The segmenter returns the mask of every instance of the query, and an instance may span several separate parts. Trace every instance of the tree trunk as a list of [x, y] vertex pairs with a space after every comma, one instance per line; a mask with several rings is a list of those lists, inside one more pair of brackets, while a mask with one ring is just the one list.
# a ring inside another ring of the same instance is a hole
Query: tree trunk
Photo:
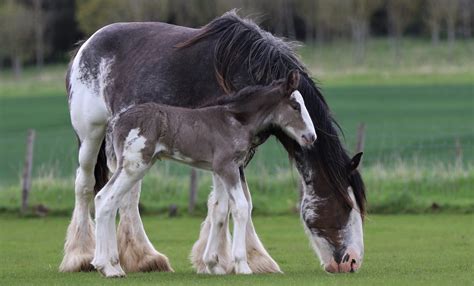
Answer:
[[354, 63], [358, 65], [363, 64], [365, 57], [365, 50], [366, 42], [368, 31], [368, 24], [364, 20], [360, 19], [354, 19], [351, 24], [352, 29], [353, 53], [353, 59]]
[[401, 34], [397, 32], [396, 32], [390, 37], [390, 41], [392, 48], [392, 49], [394, 56], [394, 61], [396, 65], [399, 65], [401, 61], [401, 53], [400, 46], [401, 38]]
[[36, 65], [39, 70], [44, 66], [44, 29], [45, 23], [43, 14], [42, 9], [42, 0], [34, 0], [33, 5], [34, 3], [35, 26], [35, 45]]
[[440, 34], [439, 22], [433, 22], [431, 25], [431, 38], [432, 44], [433, 46], [437, 46], [439, 44]]
[[449, 57], [450, 62], [453, 58], [453, 52], [455, 41], [455, 20], [453, 17], [449, 17], [447, 20], [447, 33], [448, 39]]
[[15, 55], [12, 60], [13, 64], [13, 68], [15, 77], [17, 80], [21, 78], [22, 72], [22, 61], [20, 56], [19, 55]]
[[284, 9], [285, 13], [286, 26], [288, 38], [293, 39], [297, 38], [296, 37], [296, 32], [294, 22], [294, 17], [293, 12], [292, 5], [289, 0], [284, 0]]
[[470, 38], [472, 33], [471, 28], [471, 9], [470, 5], [472, 5], [470, 1], [471, 0], [464, 0], [462, 1], [461, 1], [460, 5], [462, 5], [460, 11], [461, 9], [461, 15], [460, 13], [462, 24], [462, 34], [465, 39]]

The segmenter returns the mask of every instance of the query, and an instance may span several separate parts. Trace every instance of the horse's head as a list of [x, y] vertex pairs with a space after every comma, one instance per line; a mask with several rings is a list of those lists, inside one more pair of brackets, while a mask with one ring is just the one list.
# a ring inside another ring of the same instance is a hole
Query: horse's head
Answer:
[[299, 85], [300, 75], [297, 70], [289, 72], [286, 79], [279, 80], [272, 83], [272, 91], [278, 93], [280, 99], [277, 105], [272, 110], [271, 123], [277, 126], [290, 137], [296, 141], [301, 146], [309, 147], [313, 144], [317, 137], [313, 123], [307, 110], [302, 96], [297, 89]]
[[[363, 233], [363, 205], [361, 205], [360, 197], [364, 187], [360, 175], [356, 169], [360, 161], [362, 153], [361, 152], [348, 161], [344, 169], [345, 175], [339, 179], [339, 187], [344, 188], [336, 191], [333, 183], [319, 167], [315, 169], [301, 166], [304, 170], [300, 170], [302, 175], [304, 192], [301, 204], [301, 217], [312, 245], [319, 258], [324, 269], [329, 272], [354, 272], [361, 266], [364, 254]], [[301, 150], [306, 153], [309, 151]]]

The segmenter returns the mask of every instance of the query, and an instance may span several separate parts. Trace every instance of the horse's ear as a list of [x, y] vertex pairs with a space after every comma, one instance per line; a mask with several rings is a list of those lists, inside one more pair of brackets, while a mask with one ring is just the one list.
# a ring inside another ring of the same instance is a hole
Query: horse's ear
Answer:
[[363, 153], [364, 152], [359, 152], [361, 153], [357, 153], [351, 160], [348, 167], [348, 170], [350, 173], [356, 170], [360, 163]]
[[291, 92], [297, 89], [299, 85], [300, 78], [300, 74], [298, 70], [294, 69], [289, 72], [287, 76], [286, 87], [288, 92]]

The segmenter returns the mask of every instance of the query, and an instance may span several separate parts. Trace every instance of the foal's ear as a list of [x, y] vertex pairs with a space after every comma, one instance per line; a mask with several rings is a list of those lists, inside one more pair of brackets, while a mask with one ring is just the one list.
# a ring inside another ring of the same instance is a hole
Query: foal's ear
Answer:
[[348, 167], [348, 171], [351, 172], [355, 171], [359, 165], [363, 154], [363, 152], [359, 152], [361, 153], [357, 153], [351, 160]]
[[300, 79], [300, 74], [298, 70], [294, 69], [289, 72], [287, 76], [286, 87], [286, 88], [288, 92], [292, 92], [298, 88]]

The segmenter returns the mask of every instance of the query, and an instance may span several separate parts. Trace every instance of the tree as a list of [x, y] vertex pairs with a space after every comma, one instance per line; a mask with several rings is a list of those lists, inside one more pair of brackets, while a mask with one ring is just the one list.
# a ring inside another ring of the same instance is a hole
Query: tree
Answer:
[[379, 0], [351, 0], [349, 4], [350, 8], [350, 14], [349, 19], [351, 27], [351, 31], [353, 46], [353, 57], [355, 64], [362, 64], [365, 58], [366, 43], [369, 36], [369, 21], [371, 16], [376, 9], [383, 3]]
[[464, 38], [468, 38], [472, 36], [471, 25], [472, 17], [474, 10], [474, 1], [470, 0], [460, 0], [459, 7], [460, 5], [460, 14], [462, 25], [462, 34]]
[[413, 16], [419, 6], [420, 2], [416, 0], [389, 0], [388, 3], [387, 9], [390, 28], [390, 39], [395, 61], [398, 65], [401, 59], [401, 52], [400, 47], [403, 34], [406, 28], [411, 22], [413, 20]]
[[443, 18], [443, 4], [444, 0], [427, 0], [427, 13], [428, 11], [427, 19], [431, 32], [431, 37], [432, 43], [434, 46], [438, 45], [440, 37], [440, 30], [441, 22]]
[[31, 56], [34, 50], [34, 31], [33, 12], [29, 9], [15, 1], [9, 0], [0, 7], [0, 50], [3, 50], [6, 56], [10, 58], [13, 66], [15, 76], [17, 79], [21, 77], [23, 61], [25, 58]]
[[444, 0], [445, 2], [446, 19], [447, 25], [448, 47], [449, 45], [449, 57], [452, 58], [455, 39], [456, 29], [456, 24], [458, 13], [458, 0]]
[[35, 50], [36, 64], [37, 68], [42, 68], [44, 64], [45, 48], [45, 36], [46, 22], [46, 18], [45, 14], [43, 10], [43, 0], [33, 0], [34, 22], [35, 46]]

